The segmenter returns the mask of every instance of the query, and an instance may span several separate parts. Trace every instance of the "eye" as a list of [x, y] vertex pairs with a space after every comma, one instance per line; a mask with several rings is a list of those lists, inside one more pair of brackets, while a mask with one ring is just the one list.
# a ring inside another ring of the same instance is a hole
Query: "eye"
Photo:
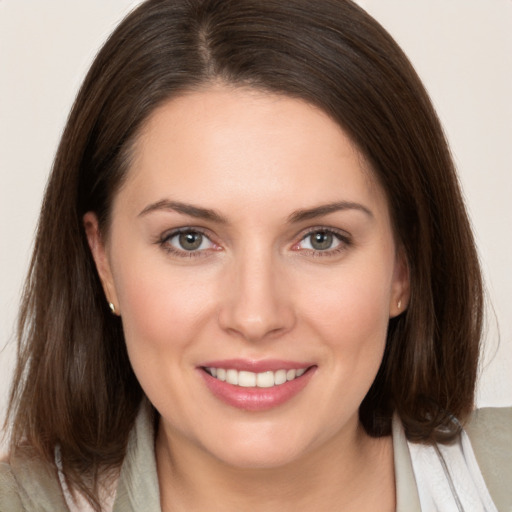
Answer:
[[329, 229], [316, 229], [306, 234], [294, 248], [296, 250], [303, 250], [318, 253], [336, 253], [337, 251], [345, 249], [350, 243], [348, 236], [341, 234]]
[[308, 247], [304, 247], [307, 248], [322, 251], [326, 250], [331, 249], [336, 242], [339, 242], [332, 233], [324, 231], [319, 231], [308, 235], [303, 241]]
[[205, 238], [201, 233], [193, 232], [187, 232], [185, 233], [181, 233], [173, 237], [171, 243], [173, 245], [177, 244], [181, 249], [188, 251], [193, 251], [203, 248], [201, 247], [204, 243]]
[[204, 234], [197, 230], [189, 229], [169, 233], [162, 238], [161, 243], [164, 247], [171, 252], [183, 255], [189, 255], [210, 249], [215, 249], [216, 245]]

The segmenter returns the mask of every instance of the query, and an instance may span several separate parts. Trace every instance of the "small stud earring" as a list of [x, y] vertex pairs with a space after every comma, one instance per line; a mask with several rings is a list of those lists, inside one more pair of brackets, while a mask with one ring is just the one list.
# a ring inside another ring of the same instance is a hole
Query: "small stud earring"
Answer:
[[397, 305], [397, 309], [400, 311], [401, 310], [402, 302], [401, 300], [398, 300]]
[[113, 315], [114, 314], [115, 316], [116, 312], [116, 309], [113, 303], [111, 302], [109, 302], [109, 307]]

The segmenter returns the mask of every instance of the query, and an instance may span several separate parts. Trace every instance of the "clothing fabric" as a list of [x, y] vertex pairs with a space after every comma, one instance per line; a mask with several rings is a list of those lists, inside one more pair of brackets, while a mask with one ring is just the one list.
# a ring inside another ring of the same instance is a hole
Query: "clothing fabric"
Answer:
[[[497, 409], [493, 408], [476, 411], [467, 427], [468, 438], [461, 438], [455, 445], [447, 446], [448, 451], [454, 446], [466, 456], [470, 447], [475, 459], [470, 465], [478, 463], [478, 474], [482, 474], [484, 486], [499, 512], [512, 512], [512, 408]], [[161, 512], [154, 449], [154, 422], [148, 407], [141, 409], [131, 433], [126, 454], [117, 484], [112, 512]], [[0, 463], [0, 512], [70, 512], [58, 475], [50, 470], [28, 451], [7, 463]], [[395, 512], [438, 512], [440, 504], [424, 499], [425, 471], [431, 471], [419, 465], [414, 451], [417, 446], [407, 442], [400, 422], [393, 421], [393, 442], [397, 504]], [[460, 469], [458, 458], [443, 452], [451, 475], [457, 480]], [[474, 512], [480, 510], [471, 502], [467, 502], [464, 512]], [[71, 503], [73, 508], [80, 505]], [[476, 470], [472, 468], [469, 475]], [[475, 491], [474, 485], [470, 491]]]
[[448, 445], [425, 445], [408, 442], [409, 451], [411, 455], [414, 473], [417, 485], [422, 511], [457, 512], [471, 511], [476, 512], [498, 512], [484, 481], [467, 434], [463, 430], [456, 442]]

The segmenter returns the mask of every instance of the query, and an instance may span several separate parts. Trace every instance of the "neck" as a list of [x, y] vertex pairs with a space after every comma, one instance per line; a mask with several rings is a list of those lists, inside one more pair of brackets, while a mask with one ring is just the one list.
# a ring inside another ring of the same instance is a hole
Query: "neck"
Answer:
[[157, 437], [156, 452], [162, 508], [163, 512], [197, 511], [226, 512], [245, 510], [255, 510], [269, 512], [327, 510], [357, 511], [394, 510], [395, 496], [392, 446], [391, 438], [372, 439], [357, 424], [355, 429], [307, 453], [301, 458], [283, 466], [262, 468], [239, 468], [226, 464], [174, 432], [170, 432], [160, 426]]

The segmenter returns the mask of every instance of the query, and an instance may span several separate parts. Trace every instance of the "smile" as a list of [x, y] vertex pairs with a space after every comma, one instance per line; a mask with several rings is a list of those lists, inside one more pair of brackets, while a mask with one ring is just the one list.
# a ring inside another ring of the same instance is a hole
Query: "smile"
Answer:
[[211, 376], [220, 381], [236, 386], [248, 388], [271, 388], [294, 380], [300, 377], [306, 372], [307, 368], [295, 369], [280, 369], [276, 371], [268, 371], [256, 373], [249, 371], [239, 371], [235, 369], [230, 369], [210, 367], [205, 367], [204, 370]]
[[227, 360], [209, 361], [197, 367], [204, 383], [213, 396], [230, 406], [244, 411], [261, 412], [283, 405], [298, 395], [306, 388], [318, 369], [317, 365], [312, 362], [303, 362], [269, 359], [257, 361], [245, 359], [231, 359]]

